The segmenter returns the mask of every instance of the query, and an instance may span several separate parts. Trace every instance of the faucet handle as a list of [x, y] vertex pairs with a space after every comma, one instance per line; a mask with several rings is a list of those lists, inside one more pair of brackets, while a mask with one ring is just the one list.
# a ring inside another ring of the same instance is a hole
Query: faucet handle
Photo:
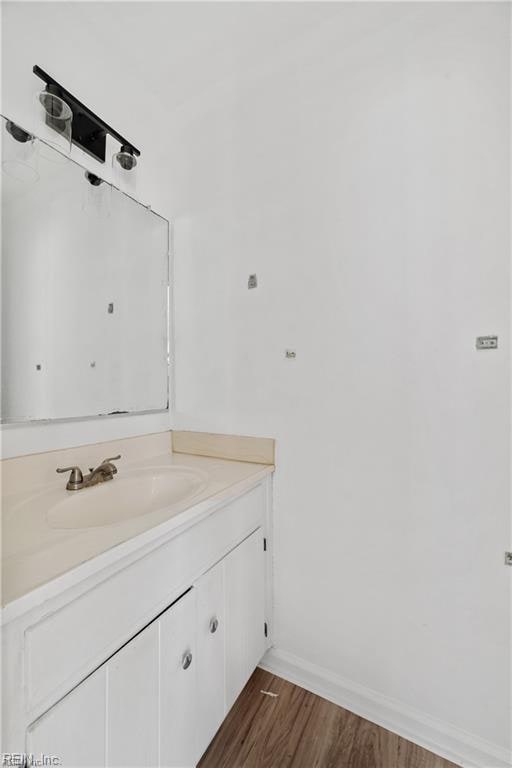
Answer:
[[57, 468], [56, 471], [58, 473], [72, 472], [68, 481], [67, 488], [69, 490], [75, 490], [83, 481], [83, 475], [81, 469], [77, 466], [73, 466], [65, 468]]
[[110, 464], [112, 468], [112, 473], [115, 474], [118, 472], [117, 467], [111, 462], [121, 459], [121, 455], [117, 455], [117, 456], [104, 459], [102, 462], [102, 465], [106, 464]]
[[102, 463], [110, 463], [118, 460], [122, 458], [121, 454], [118, 455], [114, 457], [107, 458], [102, 461]]
[[57, 468], [56, 471], [58, 473], [64, 473], [69, 471], [77, 475], [81, 475], [81, 469], [77, 466], [69, 466], [71, 467], [63, 468]]

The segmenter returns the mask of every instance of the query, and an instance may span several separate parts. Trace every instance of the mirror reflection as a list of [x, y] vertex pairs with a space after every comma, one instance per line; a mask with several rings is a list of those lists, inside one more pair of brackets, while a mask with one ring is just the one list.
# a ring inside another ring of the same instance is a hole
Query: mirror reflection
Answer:
[[90, 176], [82, 167], [46, 145], [42, 154], [38, 139], [22, 142], [7, 131], [5, 118], [2, 122], [2, 326], [1, 421], [10, 422], [75, 418], [120, 413], [165, 410], [168, 406], [168, 338], [169, 222], [110, 185]]

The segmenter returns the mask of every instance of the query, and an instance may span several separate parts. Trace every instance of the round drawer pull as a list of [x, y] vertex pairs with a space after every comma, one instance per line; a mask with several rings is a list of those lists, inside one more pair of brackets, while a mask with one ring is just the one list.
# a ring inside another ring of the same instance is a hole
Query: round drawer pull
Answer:
[[209, 627], [211, 635], [212, 634], [213, 634], [217, 631], [219, 624], [219, 620], [215, 617], [211, 619]]
[[189, 651], [183, 655], [182, 660], [182, 667], [185, 671], [189, 668], [192, 663], [192, 657], [193, 659], [192, 653]]

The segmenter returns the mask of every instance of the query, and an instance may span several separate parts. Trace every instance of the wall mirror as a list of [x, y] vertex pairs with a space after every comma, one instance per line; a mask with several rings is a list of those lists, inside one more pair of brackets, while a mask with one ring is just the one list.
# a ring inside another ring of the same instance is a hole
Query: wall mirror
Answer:
[[159, 411], [168, 409], [169, 311], [169, 222], [109, 184], [91, 185], [84, 168], [38, 139], [18, 142], [7, 129], [6, 119], [2, 118], [2, 314], [1, 421], [5, 423], [77, 418], [124, 413]]

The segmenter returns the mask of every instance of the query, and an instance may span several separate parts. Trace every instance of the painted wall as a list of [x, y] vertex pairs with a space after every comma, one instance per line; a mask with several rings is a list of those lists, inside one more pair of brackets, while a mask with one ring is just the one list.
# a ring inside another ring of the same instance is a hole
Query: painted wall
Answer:
[[[36, 96], [45, 85], [31, 71], [35, 63], [55, 77], [137, 146], [145, 148], [136, 172], [136, 186], [113, 176], [112, 156], [120, 146], [108, 137], [105, 163], [101, 164], [77, 148], [72, 148], [71, 157], [106, 180], [110, 180], [165, 217], [169, 218], [166, 171], [161, 162], [159, 141], [155, 141], [148, 115], [160, 122], [153, 97], [142, 89], [144, 73], [137, 73], [140, 80], [130, 77], [130, 62], [116, 52], [115, 41], [119, 28], [118, 24], [102, 25], [98, 18], [98, 7], [91, 3], [2, 2], [2, 113], [40, 136], [44, 130]], [[63, 422], [15, 425], [6, 425], [1, 428], [2, 453], [4, 457], [55, 449], [170, 429], [170, 413], [145, 414]]]
[[[275, 436], [278, 441], [278, 469], [275, 486], [275, 643], [279, 649], [386, 700], [497, 758], [505, 758], [510, 735], [510, 574], [502, 562], [509, 541], [509, 203], [510, 7], [506, 4], [398, 4], [341, 4], [307, 34], [267, 56], [258, 70], [234, 76], [186, 109], [169, 127], [172, 210], [175, 223], [177, 322], [177, 427]], [[498, 352], [476, 352], [475, 336], [496, 333], [501, 338]], [[258, 273], [259, 289], [247, 291], [248, 274]], [[296, 349], [296, 360], [285, 359], [286, 348]]]

